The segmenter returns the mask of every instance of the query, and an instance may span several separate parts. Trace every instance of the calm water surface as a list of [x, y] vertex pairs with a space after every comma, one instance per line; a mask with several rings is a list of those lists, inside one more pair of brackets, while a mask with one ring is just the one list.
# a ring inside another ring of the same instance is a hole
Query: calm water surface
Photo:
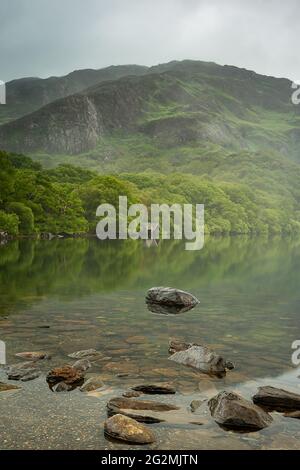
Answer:
[[[243, 434], [225, 431], [212, 421], [205, 405], [192, 414], [188, 406], [193, 399], [209, 398], [222, 390], [236, 390], [248, 399], [262, 383], [300, 392], [299, 370], [291, 362], [291, 343], [300, 337], [300, 240], [276, 239], [253, 239], [238, 237], [207, 240], [203, 251], [186, 252], [182, 243], [163, 241], [157, 247], [134, 241], [104, 243], [94, 239], [38, 241], [16, 241], [0, 247], [0, 339], [6, 342], [8, 364], [19, 361], [14, 356], [16, 352], [45, 350], [53, 355], [52, 360], [41, 363], [43, 375], [34, 381], [21, 384], [22, 390], [0, 393], [0, 449], [16, 448], [125, 449], [127, 445], [106, 440], [103, 435], [103, 422], [106, 417], [105, 402], [136, 384], [163, 381], [172, 382], [178, 390], [177, 395], [149, 398], [178, 404], [181, 410], [168, 413], [167, 422], [151, 425], [157, 436], [157, 442], [149, 448], [168, 449], [237, 449], [300, 448], [300, 420], [285, 418], [273, 412], [274, 422], [269, 428], [259, 432]], [[68, 353], [94, 347], [103, 353], [103, 359], [94, 365], [90, 374], [100, 373], [106, 385], [100, 392], [85, 394], [78, 390], [63, 394], [49, 392], [44, 376], [50, 368], [69, 362]], [[237, 365], [224, 379], [211, 378], [168, 360], [168, 344], [170, 337], [209, 345]], [[202, 301], [193, 311], [171, 316], [153, 314], [147, 308], [144, 300], [147, 289], [159, 285], [168, 285], [190, 291]], [[0, 381], [6, 381], [6, 375], [0, 367]]]

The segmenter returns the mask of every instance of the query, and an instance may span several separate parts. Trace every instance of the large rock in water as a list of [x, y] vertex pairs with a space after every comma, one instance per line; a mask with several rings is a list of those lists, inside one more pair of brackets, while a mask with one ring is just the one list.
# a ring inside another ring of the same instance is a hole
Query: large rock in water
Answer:
[[73, 367], [69, 365], [64, 366], [55, 368], [50, 371], [46, 376], [46, 380], [51, 390], [52, 390], [53, 386], [61, 382], [63, 382], [68, 385], [72, 386], [74, 388], [82, 384], [84, 380], [84, 372]]
[[274, 410], [283, 412], [286, 411], [293, 411], [300, 410], [300, 395], [295, 393], [280, 389], [270, 386], [264, 386], [258, 388], [258, 393], [253, 396], [253, 402], [270, 410]]
[[270, 425], [273, 420], [269, 414], [259, 407], [235, 393], [223, 391], [214, 397], [210, 399], [208, 403], [211, 415], [217, 423], [229, 429], [236, 429], [253, 431], [262, 429]]
[[155, 442], [155, 437], [153, 432], [144, 425], [131, 418], [128, 417], [121, 414], [117, 414], [105, 420], [104, 429], [104, 434], [112, 438], [120, 440], [128, 443], [141, 444], [149, 444]]
[[146, 302], [152, 304], [158, 304], [171, 307], [174, 306], [192, 308], [197, 305], [199, 301], [196, 297], [189, 293], [178, 289], [167, 287], [154, 287], [149, 289], [146, 295]]
[[[216, 375], [221, 377], [226, 374], [226, 369], [233, 369], [234, 365], [230, 361], [226, 361], [225, 359], [209, 348], [205, 346], [196, 345], [192, 345], [186, 349], [177, 351], [169, 357], [169, 360], [194, 368], [202, 372], [207, 374]], [[184, 345], [186, 343], [181, 343]], [[169, 349], [170, 352], [170, 346]]]

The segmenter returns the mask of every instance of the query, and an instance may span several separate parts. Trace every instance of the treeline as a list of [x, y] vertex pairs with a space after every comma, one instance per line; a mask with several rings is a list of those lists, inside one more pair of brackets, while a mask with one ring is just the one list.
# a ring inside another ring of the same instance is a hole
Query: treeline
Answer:
[[145, 204], [158, 203], [205, 204], [205, 222], [206, 232], [217, 234], [259, 234], [292, 233], [300, 231], [300, 220], [292, 205], [280, 206], [274, 197], [261, 189], [256, 191], [246, 185], [216, 181], [205, 177], [183, 174], [161, 175], [157, 173], [122, 174], [117, 176], [107, 175], [100, 175], [86, 169], [65, 164], [49, 170], [43, 168], [27, 156], [11, 154], [0, 151], [0, 232], [5, 232], [11, 236], [40, 234], [44, 232], [74, 234], [95, 233], [96, 223], [96, 209], [100, 203], [110, 203], [118, 207], [118, 199], [121, 194], [127, 196], [129, 204], [140, 202]]

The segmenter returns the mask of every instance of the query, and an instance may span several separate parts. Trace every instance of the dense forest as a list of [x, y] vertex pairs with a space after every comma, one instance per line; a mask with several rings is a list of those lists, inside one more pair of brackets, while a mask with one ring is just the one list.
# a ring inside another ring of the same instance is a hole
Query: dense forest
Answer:
[[[285, 204], [279, 204], [279, 199], [271, 192], [264, 189], [264, 182], [261, 178], [256, 186], [232, 181], [222, 181], [206, 176], [173, 173], [166, 175], [148, 171], [141, 173], [122, 173], [117, 176], [98, 174], [90, 170], [63, 163], [52, 169], [44, 169], [40, 164], [25, 156], [0, 151], [0, 231], [12, 236], [24, 235], [29, 236], [43, 233], [64, 234], [94, 234], [97, 222], [96, 209], [100, 203], [110, 203], [117, 207], [119, 195], [127, 196], [129, 204], [140, 202], [148, 206], [153, 203], [205, 204], [205, 227], [207, 233], [218, 234], [285, 234], [300, 231], [300, 215], [296, 209], [297, 195], [287, 192], [282, 196]], [[276, 177], [272, 184], [276, 185]]]

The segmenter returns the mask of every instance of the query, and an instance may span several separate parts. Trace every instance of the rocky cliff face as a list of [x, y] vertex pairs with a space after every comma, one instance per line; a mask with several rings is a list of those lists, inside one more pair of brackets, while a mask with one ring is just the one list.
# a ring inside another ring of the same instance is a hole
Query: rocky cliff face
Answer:
[[164, 148], [209, 142], [228, 148], [262, 149], [275, 149], [286, 154], [298, 152], [297, 144], [299, 137], [299, 109], [291, 104], [291, 83], [287, 80], [261, 76], [249, 71], [232, 67], [224, 67], [210, 63], [183, 61], [153, 67], [147, 72], [140, 70], [141, 76], [132, 76], [103, 82], [78, 93], [55, 101], [34, 112], [12, 122], [0, 126], [0, 148], [23, 153], [80, 154], [95, 148], [102, 138], [120, 132], [126, 135], [139, 133]]

